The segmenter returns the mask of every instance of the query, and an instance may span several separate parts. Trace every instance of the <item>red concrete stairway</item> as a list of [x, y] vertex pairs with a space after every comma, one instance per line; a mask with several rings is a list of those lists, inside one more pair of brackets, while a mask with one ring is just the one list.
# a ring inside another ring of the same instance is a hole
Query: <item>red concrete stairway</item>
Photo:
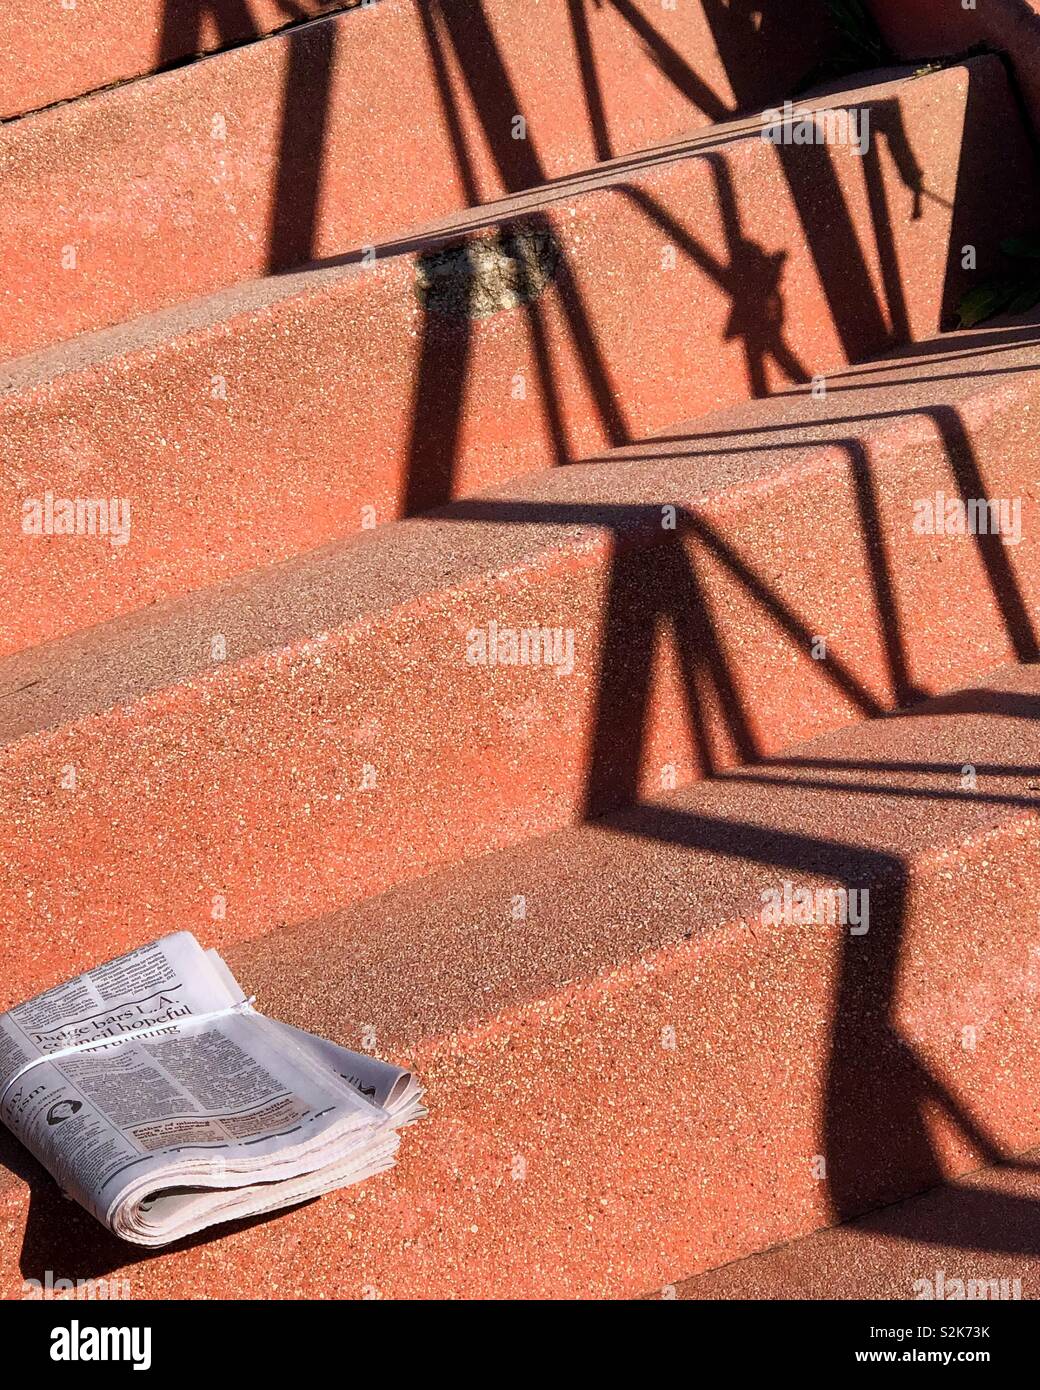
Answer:
[[[1040, 314], [949, 333], [960, 294], [997, 266], [999, 241], [1040, 221], [1034, 150], [1001, 56], [860, 74], [798, 96], [828, 55], [820, 7], [638, 3], [397, 3], [242, 7], [79, 4], [24, 23], [39, 52], [79, 24], [78, 57], [32, 79], [0, 44], [0, 298], [6, 358], [0, 368], [0, 564], [8, 584], [0, 626], [0, 1009], [118, 951], [182, 927], [221, 949], [263, 1007], [291, 1021], [416, 1064], [430, 1088], [431, 1114], [391, 1175], [297, 1212], [132, 1266], [134, 1296], [637, 1295], [893, 1201], [1038, 1142], [1035, 921], [1040, 629], [1035, 420], [1040, 409]], [[131, 1255], [108, 1241], [5, 1139], [0, 1174], [0, 1281], [121, 1269]], [[784, 887], [870, 895], [869, 929], [763, 918], [765, 898]], [[867, 143], [772, 144], [763, 109], [793, 95], [823, 128], [852, 111]]]

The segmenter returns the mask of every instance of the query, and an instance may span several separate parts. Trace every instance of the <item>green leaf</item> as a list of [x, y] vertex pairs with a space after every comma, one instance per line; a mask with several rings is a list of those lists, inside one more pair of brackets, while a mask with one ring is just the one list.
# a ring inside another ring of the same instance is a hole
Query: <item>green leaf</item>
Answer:
[[974, 326], [996, 314], [1006, 307], [1014, 295], [1014, 286], [989, 284], [975, 288], [965, 295], [958, 306], [959, 326], [965, 328]]
[[1040, 277], [1026, 282], [1011, 301], [1008, 307], [1008, 311], [1013, 314], [1023, 313], [1035, 307], [1040, 301]]
[[1040, 236], [1033, 236], [1008, 238], [1001, 243], [1001, 250], [1012, 257], [1028, 259], [1040, 259]]
[[835, 55], [838, 61], [846, 64], [858, 60], [861, 65], [877, 65], [884, 59], [886, 52], [883, 41], [875, 23], [861, 0], [825, 0], [833, 30], [838, 38], [842, 51]]

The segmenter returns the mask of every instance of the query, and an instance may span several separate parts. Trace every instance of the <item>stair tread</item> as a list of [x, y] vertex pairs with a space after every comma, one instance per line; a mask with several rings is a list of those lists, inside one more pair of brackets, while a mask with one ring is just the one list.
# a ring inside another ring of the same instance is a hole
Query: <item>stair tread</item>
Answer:
[[[1033, 224], [1040, 202], [1015, 65], [992, 47], [923, 69], [881, 69], [798, 92], [798, 109], [869, 108], [871, 138], [771, 147], [762, 122], [821, 49], [823, 0], [643, 11], [642, 0], [390, 3], [306, 0], [284, 34], [276, 0], [228, 22], [153, 0], [100, 29], [113, 0], [16, 22], [31, 54], [69, 35], [45, 73], [0, 39], [0, 119], [32, 99], [77, 98], [1, 124], [0, 290], [12, 360], [0, 364], [1, 511], [77, 493], [132, 500], [134, 535], [65, 544], [51, 523], [0, 531], [0, 567], [14, 576], [0, 627], [0, 1009], [168, 930], [193, 929], [273, 1017], [416, 1068], [430, 1104], [390, 1173], [273, 1218], [236, 1224], [148, 1256], [110, 1237], [0, 1128], [0, 1288], [17, 1293], [18, 1277], [127, 1275], [134, 1297], [648, 1296], [684, 1271], [676, 1297], [908, 1297], [920, 1278], [1032, 1276], [1040, 1042], [1036, 1035], [1040, 681], [1034, 422], [1040, 405], [1040, 310], [937, 337], [963, 291], [988, 276], [1002, 239]], [[1017, 500], [1026, 516], [1018, 536], [917, 529], [918, 505], [940, 495]], [[470, 638], [486, 629], [569, 634], [570, 669], [553, 654], [473, 661]], [[813, 922], [762, 911], [780, 891], [824, 895]], [[862, 896], [851, 922], [826, 915], [835, 891]]]
[[[1035, 1298], [1040, 1284], [1040, 1149], [1034, 1149], [841, 1226], [828, 1229], [680, 1282], [669, 1290], [667, 1296], [685, 1300], [964, 1300], [970, 1281], [984, 1281], [987, 1299]], [[873, 1349], [899, 1344], [874, 1342]]]

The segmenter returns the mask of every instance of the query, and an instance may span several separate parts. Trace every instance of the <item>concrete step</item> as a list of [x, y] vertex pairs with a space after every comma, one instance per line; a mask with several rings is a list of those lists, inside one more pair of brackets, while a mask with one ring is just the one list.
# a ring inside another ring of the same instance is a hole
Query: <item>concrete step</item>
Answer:
[[[631, 1296], [856, 1215], [1040, 1143], [1040, 1049], [1033, 1024], [1037, 987], [1039, 665], [1002, 670], [959, 694], [788, 749], [783, 756], [399, 889], [377, 900], [231, 950], [229, 964], [270, 1013], [356, 1047], [365, 1029], [380, 1053], [412, 1062], [425, 1078], [431, 1117], [408, 1138], [394, 1172], [290, 1214], [139, 1261], [71, 1205], [9, 1139], [0, 1205], [0, 1262], [6, 1287], [50, 1269], [67, 1277], [126, 1276], [134, 1297]], [[800, 893], [868, 892], [843, 925], [815, 895], [815, 921], [763, 917], [763, 905], [787, 883]]]
[[[859, 1300], [868, 1299], [959, 1302], [1036, 1300], [1040, 1293], [1040, 1149], [1032, 1149], [851, 1222], [748, 1257], [661, 1290], [650, 1296], [694, 1300]], [[892, 1339], [871, 1344], [891, 1350], [896, 1344]]]
[[[757, 31], [746, 12], [686, 0], [670, 9], [648, 0], [544, 0], [521, 7], [509, 0], [377, 0], [177, 69], [9, 123], [0, 133], [0, 239], [5, 249], [0, 277], [4, 355], [22, 353], [267, 273], [391, 238], [408, 227], [684, 134], [782, 99], [818, 61], [825, 41], [822, 0], [775, 0]], [[0, 84], [5, 67], [19, 78], [0, 98], [8, 106], [30, 99], [23, 84], [94, 81], [82, 54], [95, 50], [87, 29], [124, 46], [128, 29], [164, 55], [198, 29], [199, 14], [224, 15], [228, 32], [295, 18], [321, 6], [166, 0], [166, 28], [158, 30], [158, 0], [122, 10], [122, 22], [108, 24], [118, 0], [84, 0], [71, 12], [54, 1], [20, 25], [12, 22], [10, 47], [0, 47]], [[39, 45], [49, 53], [46, 62], [32, 68], [25, 52]]]
[[827, 97], [820, 110], [849, 105], [872, 116], [872, 145], [863, 159], [849, 146], [775, 146], [763, 140], [760, 121], [741, 121], [550, 184], [383, 249], [370, 268], [352, 254], [324, 268], [273, 277], [7, 364], [0, 416], [6, 458], [0, 505], [29, 526], [53, 527], [46, 500], [125, 499], [130, 509], [131, 543], [28, 533], [14, 525], [0, 531], [0, 566], [21, 579], [0, 621], [0, 652], [16, 650], [289, 557], [368, 526], [616, 445], [907, 340], [933, 335], [963, 282], [960, 246], [976, 245], [982, 266], [995, 240], [1030, 220], [1040, 195], [998, 60], [985, 58], [927, 76]]
[[60, 5], [42, 7], [27, 0], [8, 0], [5, 31], [0, 37], [0, 118], [7, 119], [153, 72], [196, 55], [243, 43], [324, 11], [348, 8], [360, 0], [249, 0], [248, 5], [232, 0], [143, 0], [129, 8], [113, 0], [66, 0]]
[[[83, 0], [44, 9], [25, 0], [7, 0], [7, 31], [0, 39], [0, 118], [7, 118], [253, 39], [332, 11], [369, 10], [365, 18], [398, 59], [392, 65], [386, 51], [378, 74], [358, 68], [372, 105], [357, 104], [355, 112], [373, 117], [372, 126], [400, 122], [403, 110], [430, 100], [433, 58], [423, 43], [423, 31], [438, 30], [446, 47], [453, 36], [461, 49], [456, 64], [446, 59], [446, 79], [454, 81], [467, 61], [486, 79], [488, 36], [494, 40], [504, 66], [523, 80], [522, 93], [534, 84], [542, 111], [559, 117], [583, 102], [591, 136], [617, 133], [612, 120], [623, 97], [613, 77], [628, 78], [644, 104], [643, 119], [652, 120], [652, 106], [666, 102], [695, 119], [780, 97], [825, 55], [829, 41], [826, 6], [818, 0], [775, 0], [761, 11], [694, 0], [674, 5], [653, 4], [651, 0], [610, 0], [606, 5], [579, 0], [534, 0], [522, 10], [504, 0], [249, 0], [145, 0], [129, 9], [114, 0]], [[312, 76], [305, 39], [293, 57], [295, 80], [305, 85]], [[558, 64], [554, 103], [542, 76], [550, 60]], [[619, 49], [625, 54], [628, 72], [613, 74], [609, 67]], [[340, 33], [344, 43], [354, 43], [361, 16]], [[489, 95], [493, 84], [484, 80], [481, 92]], [[333, 95], [344, 96], [333, 80]]]
[[[111, 952], [186, 925], [227, 943], [379, 893], [396, 883], [766, 755], [798, 740], [956, 686], [1005, 662], [1037, 659], [1038, 571], [1035, 418], [1040, 407], [1040, 336], [1034, 321], [964, 332], [830, 378], [825, 399], [803, 389], [754, 402], [579, 465], [551, 470], [481, 496], [0, 662], [0, 818], [7, 828], [0, 875], [5, 970], [0, 1007]], [[983, 515], [949, 503], [988, 499]]]
[[984, 4], [949, 5], [940, 0], [867, 0], [868, 6], [892, 52], [908, 59], [935, 61], [946, 55], [958, 55], [982, 49], [1003, 54], [1015, 79], [1028, 120], [1036, 136], [1040, 136], [1040, 0], [989, 0]]

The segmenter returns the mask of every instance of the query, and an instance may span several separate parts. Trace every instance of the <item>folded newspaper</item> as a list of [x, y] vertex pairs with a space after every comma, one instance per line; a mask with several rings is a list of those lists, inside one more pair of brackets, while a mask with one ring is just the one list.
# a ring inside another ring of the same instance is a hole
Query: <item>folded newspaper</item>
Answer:
[[213, 1224], [285, 1207], [361, 1180], [392, 1166], [399, 1141], [396, 1131], [424, 1115], [419, 1084], [411, 1073], [367, 1055], [358, 1054], [256, 1012], [217, 952], [203, 949], [190, 932], [178, 932], [95, 969], [0, 1015], [0, 1118], [73, 1197], [120, 1237], [143, 1246], [162, 1246]]

